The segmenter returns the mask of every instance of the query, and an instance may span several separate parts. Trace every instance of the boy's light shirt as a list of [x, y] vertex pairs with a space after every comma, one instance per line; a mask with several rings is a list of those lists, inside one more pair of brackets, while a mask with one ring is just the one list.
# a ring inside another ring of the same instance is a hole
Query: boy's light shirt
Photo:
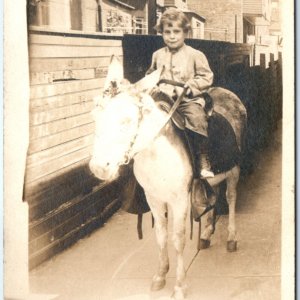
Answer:
[[[171, 51], [166, 47], [159, 49], [153, 54], [151, 66], [149, 70], [150, 72], [163, 67], [163, 71], [161, 75], [161, 79], [169, 79], [183, 83], [188, 83], [189, 86], [192, 92], [192, 98], [199, 98], [199, 95], [208, 89], [212, 85], [213, 79], [213, 74], [209, 66], [207, 59], [203, 53], [185, 44], [176, 51]], [[174, 95], [174, 91], [179, 96], [182, 92], [182, 88], [173, 86], [168, 84], [161, 84], [159, 89], [171, 97]], [[189, 101], [193, 100], [197, 102], [200, 101], [201, 106], [203, 103], [203, 99], [193, 99], [185, 98], [184, 101]]]

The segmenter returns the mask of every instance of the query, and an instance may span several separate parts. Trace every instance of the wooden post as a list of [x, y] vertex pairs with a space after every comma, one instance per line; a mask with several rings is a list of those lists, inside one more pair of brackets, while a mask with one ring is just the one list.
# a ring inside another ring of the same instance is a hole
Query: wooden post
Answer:
[[[23, 187], [27, 152], [29, 136], [29, 83], [27, 39], [26, 0], [17, 0], [15, 1], [5, 1], [5, 12], [4, 16], [5, 28], [5, 39], [4, 50], [5, 60], [4, 71], [5, 87], [4, 134], [4, 226], [5, 230], [4, 235], [5, 244], [4, 251], [5, 258], [4, 271], [5, 276], [4, 285], [4, 294], [5, 298], [22, 299], [29, 291], [28, 256], [28, 207], [27, 203], [22, 201]], [[17, 38], [17, 48], [16, 45], [16, 36]]]
[[148, 3], [148, 33], [151, 34], [156, 34], [156, 30], [154, 28], [156, 24], [157, 21], [156, 18], [157, 11], [156, 0], [149, 0]]
[[[54, 299], [56, 295], [30, 295], [29, 288], [28, 251], [28, 234], [29, 230], [28, 203], [23, 201], [23, 190], [25, 171], [27, 152], [29, 141], [29, 72], [27, 32], [26, 5], [26, 0], [18, 0], [14, 1], [5, 1], [5, 12], [4, 16], [5, 30], [4, 57], [5, 55], [4, 68], [5, 89], [4, 98], [5, 107], [4, 112], [4, 175], [4, 242], [4, 299], [16, 299], [20, 300], [24, 299]], [[17, 48], [16, 45], [16, 36], [17, 38]]]
[[264, 53], [261, 53], [260, 56], [260, 66], [262, 70], [265, 70], [266, 66], [266, 58]]
[[235, 43], [237, 43], [237, 15], [235, 15]]
[[99, 22], [98, 27], [99, 32], [102, 32], [103, 31], [102, 20], [102, 8], [101, 4], [102, 6], [102, 1], [100, 0], [98, 2], [98, 16], [99, 20], [98, 18]]
[[282, 52], [279, 52], [278, 55], [278, 63], [277, 76], [278, 94], [279, 99], [277, 100], [279, 101], [278, 106], [279, 107], [277, 119], [278, 121], [281, 117], [282, 119], [282, 113], [283, 105], [282, 98], [283, 100], [282, 87], [283, 84], [282, 79]]
[[276, 68], [274, 60], [274, 54], [270, 53], [269, 73], [269, 85], [270, 91], [269, 100], [270, 118], [269, 131], [270, 133], [275, 129], [276, 125], [276, 117], [275, 119], [277, 108], [277, 95], [276, 72], [275, 68]]

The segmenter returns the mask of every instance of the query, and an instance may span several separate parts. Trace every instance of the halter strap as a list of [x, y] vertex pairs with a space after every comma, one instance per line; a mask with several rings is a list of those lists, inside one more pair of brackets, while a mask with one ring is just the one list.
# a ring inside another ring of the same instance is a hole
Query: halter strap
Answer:
[[139, 113], [137, 126], [136, 133], [133, 137], [131, 142], [130, 143], [128, 150], [125, 152], [124, 157], [124, 161], [119, 163], [119, 165], [125, 165], [129, 164], [132, 159], [134, 155], [131, 154], [133, 147], [137, 139], [138, 134], [141, 122], [143, 118], [142, 107], [141, 105], [137, 105]]

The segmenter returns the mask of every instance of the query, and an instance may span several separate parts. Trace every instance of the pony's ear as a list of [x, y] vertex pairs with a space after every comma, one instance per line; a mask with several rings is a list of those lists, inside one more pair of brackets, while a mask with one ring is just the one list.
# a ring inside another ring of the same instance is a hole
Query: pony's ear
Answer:
[[112, 83], [115, 83], [112, 85], [116, 86], [117, 89], [120, 84], [120, 83], [124, 78], [124, 72], [123, 67], [118, 57], [114, 55], [112, 55], [105, 82], [104, 86], [104, 90], [107, 90], [111, 88]]
[[160, 78], [161, 72], [162, 74], [162, 69], [159, 69], [154, 71], [137, 82], [133, 85], [134, 88], [140, 92], [147, 93], [149, 93], [155, 86], [158, 82]]

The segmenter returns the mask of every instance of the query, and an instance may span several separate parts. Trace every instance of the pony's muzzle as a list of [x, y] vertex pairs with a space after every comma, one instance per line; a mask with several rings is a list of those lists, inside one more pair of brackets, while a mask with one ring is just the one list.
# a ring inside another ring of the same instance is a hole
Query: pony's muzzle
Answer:
[[103, 165], [97, 164], [94, 159], [91, 159], [89, 163], [89, 167], [91, 171], [98, 179], [106, 181], [111, 181], [117, 177], [118, 176], [118, 172], [117, 171], [113, 171], [109, 163], [108, 162]]

